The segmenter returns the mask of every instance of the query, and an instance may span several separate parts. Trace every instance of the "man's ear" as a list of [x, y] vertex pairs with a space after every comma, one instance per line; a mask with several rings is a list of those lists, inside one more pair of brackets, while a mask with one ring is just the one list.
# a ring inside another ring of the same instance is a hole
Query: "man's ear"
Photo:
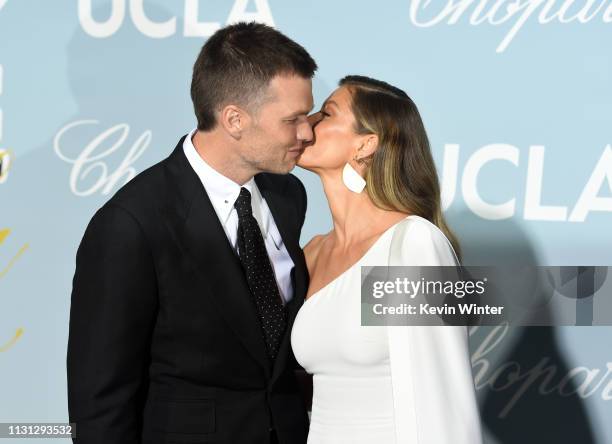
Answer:
[[250, 122], [250, 116], [245, 110], [235, 105], [226, 105], [221, 111], [219, 115], [219, 123], [230, 136], [237, 140], [241, 138], [244, 131], [248, 126]]

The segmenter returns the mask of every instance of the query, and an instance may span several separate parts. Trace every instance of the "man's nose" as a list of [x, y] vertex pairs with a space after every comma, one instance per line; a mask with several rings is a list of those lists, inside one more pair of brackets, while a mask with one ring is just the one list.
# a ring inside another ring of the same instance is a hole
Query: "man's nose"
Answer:
[[312, 141], [314, 136], [313, 133], [313, 129], [309, 119], [308, 120], [299, 125], [298, 132], [298, 138], [301, 142], [306, 143], [308, 143]]
[[314, 129], [319, 122], [321, 121], [323, 117], [321, 112], [317, 112], [312, 114], [307, 117], [307, 122], [303, 125], [303, 129], [300, 130], [300, 134], [298, 134], [298, 138], [306, 144], [310, 144], [314, 142]]

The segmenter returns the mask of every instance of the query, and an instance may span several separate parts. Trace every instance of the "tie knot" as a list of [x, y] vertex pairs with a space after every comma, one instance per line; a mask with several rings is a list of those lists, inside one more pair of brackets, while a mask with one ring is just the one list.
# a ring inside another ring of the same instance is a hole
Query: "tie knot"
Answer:
[[241, 187], [239, 195], [234, 204], [234, 208], [235, 207], [239, 216], [240, 217], [247, 216], [252, 214], [251, 199], [251, 195], [249, 191], [245, 188]]

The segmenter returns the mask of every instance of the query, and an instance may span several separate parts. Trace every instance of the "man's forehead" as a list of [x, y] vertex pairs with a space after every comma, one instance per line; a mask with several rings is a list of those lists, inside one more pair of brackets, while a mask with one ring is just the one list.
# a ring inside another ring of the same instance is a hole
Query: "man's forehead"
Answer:
[[270, 82], [269, 86], [271, 90], [278, 94], [287, 94], [302, 95], [306, 93], [312, 95], [312, 83], [311, 79], [302, 77], [297, 75], [276, 75]]
[[284, 76], [278, 76], [273, 79], [270, 84], [270, 91], [273, 95], [273, 101], [280, 105], [292, 108], [290, 112], [301, 113], [308, 113], [313, 108], [314, 104], [311, 84], [311, 80], [295, 75], [290, 77]]

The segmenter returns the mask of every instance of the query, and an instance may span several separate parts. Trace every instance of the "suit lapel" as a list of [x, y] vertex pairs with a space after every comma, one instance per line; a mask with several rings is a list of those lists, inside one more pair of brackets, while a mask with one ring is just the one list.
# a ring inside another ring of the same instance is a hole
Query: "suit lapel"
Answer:
[[239, 260], [232, 248], [207, 194], [195, 172], [190, 166], [182, 148], [183, 137], [169, 160], [168, 169], [170, 182], [178, 186], [177, 194], [170, 192], [168, 196], [168, 220], [183, 249], [194, 263], [203, 283], [209, 287], [209, 293], [213, 303], [221, 315], [252, 356], [264, 369], [269, 378], [271, 370], [270, 365], [261, 331], [260, 322]]
[[290, 335], [295, 317], [304, 300], [308, 284], [308, 275], [304, 256], [299, 244], [298, 216], [294, 210], [295, 206], [291, 196], [285, 195], [282, 191], [273, 189], [271, 182], [264, 174], [260, 174], [255, 177], [259, 190], [266, 201], [281, 235], [284, 244], [294, 264], [292, 272], [294, 292], [293, 298], [287, 305], [287, 314], [288, 318], [287, 327], [280, 348], [278, 356], [274, 363], [272, 375], [272, 380], [276, 379], [285, 367], [287, 359], [290, 354]]

